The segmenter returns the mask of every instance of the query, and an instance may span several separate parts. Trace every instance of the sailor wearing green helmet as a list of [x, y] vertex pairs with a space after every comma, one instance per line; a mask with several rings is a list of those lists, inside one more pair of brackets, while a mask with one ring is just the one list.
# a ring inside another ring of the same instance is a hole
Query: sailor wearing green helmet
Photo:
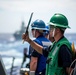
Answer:
[[48, 48], [44, 48], [31, 40], [28, 35], [29, 34], [24, 34], [23, 33], [22, 38], [26, 41], [38, 52], [42, 54], [47, 57], [47, 61], [46, 64], [47, 62], [46, 69], [46, 75], [70, 75], [70, 73], [72, 69], [71, 67], [70, 69], [70, 65], [72, 61], [72, 51], [71, 46], [68, 40], [65, 38], [64, 33], [67, 28], [71, 28], [68, 26], [68, 21], [66, 17], [62, 14], [58, 13], [54, 14], [50, 20], [49, 24], [48, 22], [50, 30], [49, 35], [49, 37], [51, 32], [52, 34], [52, 38], [53, 36], [55, 40], [53, 44]]
[[50, 48], [51, 51], [49, 52], [48, 56], [48, 60], [46, 61], [50, 60], [47, 64], [47, 66], [46, 75], [69, 75], [71, 70], [70, 68], [69, 68], [72, 61], [72, 51], [71, 46], [68, 40], [64, 37], [64, 33], [67, 28], [71, 28], [68, 26], [68, 21], [66, 17], [62, 14], [58, 13], [54, 14], [52, 18], [51, 18], [49, 23], [48, 23], [50, 28], [50, 32], [52, 32], [52, 37], [54, 37], [55, 41], [51, 47]]

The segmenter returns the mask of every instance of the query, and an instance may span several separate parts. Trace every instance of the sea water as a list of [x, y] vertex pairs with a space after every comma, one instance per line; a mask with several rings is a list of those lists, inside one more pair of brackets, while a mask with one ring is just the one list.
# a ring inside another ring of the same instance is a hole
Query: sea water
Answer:
[[[11, 69], [12, 68], [12, 63], [13, 63], [13, 67], [15, 66], [17, 71], [19, 71], [23, 60], [24, 53], [23, 52], [24, 52], [24, 48], [27, 48], [27, 55], [29, 51], [28, 50], [29, 50], [29, 44], [26, 42], [23, 43], [23, 41], [22, 40], [16, 40], [13, 37], [6, 37], [10, 35], [8, 33], [7, 36], [3, 35], [2, 34], [0, 35], [0, 55], [2, 57], [2, 61], [3, 61], [6, 70], [7, 71], [8, 75], [10, 75]], [[29, 62], [29, 59], [28, 58], [26, 59], [25, 66]], [[19, 74], [16, 74], [16, 75], [19, 75]], [[13, 60], [14, 59], [14, 60]], [[14, 62], [14, 63], [13, 62]], [[17, 72], [18, 73], [18, 72]], [[15, 75], [15, 74], [14, 75]]]

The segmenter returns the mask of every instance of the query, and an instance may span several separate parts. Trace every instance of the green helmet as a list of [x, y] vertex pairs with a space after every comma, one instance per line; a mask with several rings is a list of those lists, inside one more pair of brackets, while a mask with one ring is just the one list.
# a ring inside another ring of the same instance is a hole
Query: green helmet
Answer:
[[65, 28], [70, 28], [68, 25], [68, 21], [66, 17], [62, 14], [57, 13], [55, 14], [54, 14], [50, 20], [51, 21], [47, 24], [57, 27], [64, 28], [67, 29]]

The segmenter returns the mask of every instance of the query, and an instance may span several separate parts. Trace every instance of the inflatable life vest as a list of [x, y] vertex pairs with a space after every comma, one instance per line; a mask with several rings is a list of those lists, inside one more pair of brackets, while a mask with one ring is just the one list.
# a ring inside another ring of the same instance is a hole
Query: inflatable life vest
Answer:
[[72, 51], [74, 54], [75, 55], [76, 54], [74, 42], [71, 44], [72, 50]]

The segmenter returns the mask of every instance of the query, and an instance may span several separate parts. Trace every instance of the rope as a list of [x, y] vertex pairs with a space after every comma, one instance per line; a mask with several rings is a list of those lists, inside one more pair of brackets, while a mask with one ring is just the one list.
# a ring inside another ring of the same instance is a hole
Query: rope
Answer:
[[[70, 75], [74, 74], [73, 73], [75, 69], [76, 71], [76, 67], [75, 66], [74, 68], [70, 73]], [[71, 63], [70, 67], [71, 69], [72, 65], [76, 62], [76, 59]], [[76, 66], [76, 64], [74, 65]]]

